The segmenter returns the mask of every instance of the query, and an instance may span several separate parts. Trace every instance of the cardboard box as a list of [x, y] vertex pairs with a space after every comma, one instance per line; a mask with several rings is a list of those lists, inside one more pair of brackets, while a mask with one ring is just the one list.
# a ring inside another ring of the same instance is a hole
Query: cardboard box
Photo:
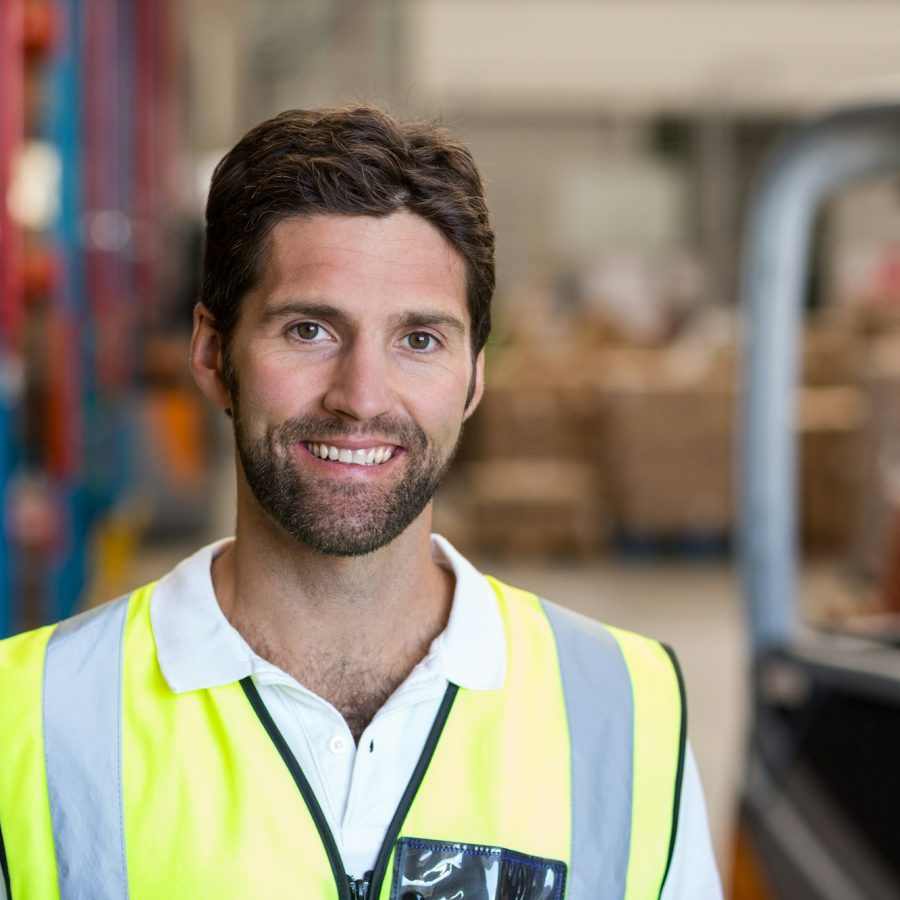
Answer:
[[465, 552], [477, 557], [492, 556], [527, 558], [533, 560], [596, 556], [605, 546], [608, 530], [605, 525], [598, 478], [594, 467], [573, 462], [541, 459], [507, 459], [467, 464], [456, 472], [452, 496], [441, 495], [442, 510], [435, 526]]
[[844, 553], [848, 551], [858, 516], [861, 447], [861, 436], [867, 417], [866, 399], [859, 390], [849, 387], [804, 388], [800, 396], [798, 422], [800, 459], [799, 495], [802, 546], [807, 553]]
[[616, 392], [608, 397], [605, 463], [616, 530], [628, 536], [667, 538], [678, 535], [715, 537], [731, 533], [734, 514], [733, 449], [734, 439], [734, 392], [728, 387], [702, 385], [691, 388], [669, 388], [659, 385], [646, 389]]
[[852, 534], [849, 561], [855, 574], [869, 580], [880, 581], [885, 573], [890, 540], [893, 473], [900, 469], [900, 338], [890, 337], [874, 341], [861, 366], [858, 385], [866, 404], [866, 419], [861, 431], [859, 455], [859, 479], [857, 487], [857, 501], [851, 514]]

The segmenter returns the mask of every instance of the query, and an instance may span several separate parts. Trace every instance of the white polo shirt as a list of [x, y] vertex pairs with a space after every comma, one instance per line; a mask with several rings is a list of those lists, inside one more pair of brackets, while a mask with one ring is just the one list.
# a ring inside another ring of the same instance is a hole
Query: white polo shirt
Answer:
[[[447, 628], [432, 642], [429, 652], [374, 717], [356, 746], [345, 720], [333, 706], [298, 683], [292, 676], [255, 654], [222, 613], [213, 590], [210, 565], [230, 540], [205, 546], [160, 580], [151, 600], [151, 619], [161, 671], [172, 690], [178, 693], [224, 685], [251, 675], [270, 713], [311, 785], [336, 841], [348, 874], [357, 877], [372, 869], [386, 831], [419, 758], [449, 681], [469, 690], [491, 690], [502, 686], [505, 669], [505, 634], [494, 592], [484, 577], [445, 540], [436, 534], [432, 539], [433, 557], [455, 575], [455, 589]], [[709, 836], [702, 790], [693, 754], [687, 749], [678, 831], [663, 900], [721, 900], [721, 891]]]

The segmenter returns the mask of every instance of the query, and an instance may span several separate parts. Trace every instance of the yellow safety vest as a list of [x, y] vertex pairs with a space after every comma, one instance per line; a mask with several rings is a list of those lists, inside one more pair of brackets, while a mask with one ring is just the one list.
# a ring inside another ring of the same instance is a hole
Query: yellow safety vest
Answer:
[[149, 612], [153, 586], [66, 622], [0, 642], [0, 861], [11, 900], [204, 897], [256, 897], [353, 900], [452, 896], [459, 886], [491, 899], [514, 889], [521, 900], [647, 900], [660, 897], [674, 846], [685, 741], [683, 690], [673, 655], [657, 642], [596, 623], [492, 580], [507, 634], [507, 668], [503, 688], [484, 692], [449, 687], [412, 780], [385, 838], [375, 869], [365, 885], [349, 880], [317, 802], [250, 680], [176, 695], [168, 686], [158, 665]]

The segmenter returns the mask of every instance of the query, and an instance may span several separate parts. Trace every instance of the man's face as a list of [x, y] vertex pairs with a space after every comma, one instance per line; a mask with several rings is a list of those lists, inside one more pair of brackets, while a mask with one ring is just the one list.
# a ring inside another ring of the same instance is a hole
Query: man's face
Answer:
[[314, 550], [331, 555], [361, 555], [382, 547], [402, 533], [424, 511], [450, 463], [465, 418], [474, 408], [482, 392], [482, 355], [472, 364], [464, 260], [436, 229], [418, 216], [402, 211], [385, 218], [322, 215], [281, 221], [271, 232], [261, 285], [246, 297], [229, 352], [236, 376], [231, 403], [241, 472], [256, 503], [289, 534]]

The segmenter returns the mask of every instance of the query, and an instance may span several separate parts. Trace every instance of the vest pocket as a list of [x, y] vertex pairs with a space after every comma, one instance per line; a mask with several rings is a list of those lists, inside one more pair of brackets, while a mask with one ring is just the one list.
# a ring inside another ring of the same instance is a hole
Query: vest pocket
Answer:
[[517, 900], [563, 900], [567, 865], [562, 861], [537, 857], [498, 847], [471, 844], [438, 842], [417, 838], [401, 838], [396, 845], [391, 900], [498, 900], [511, 897]]

